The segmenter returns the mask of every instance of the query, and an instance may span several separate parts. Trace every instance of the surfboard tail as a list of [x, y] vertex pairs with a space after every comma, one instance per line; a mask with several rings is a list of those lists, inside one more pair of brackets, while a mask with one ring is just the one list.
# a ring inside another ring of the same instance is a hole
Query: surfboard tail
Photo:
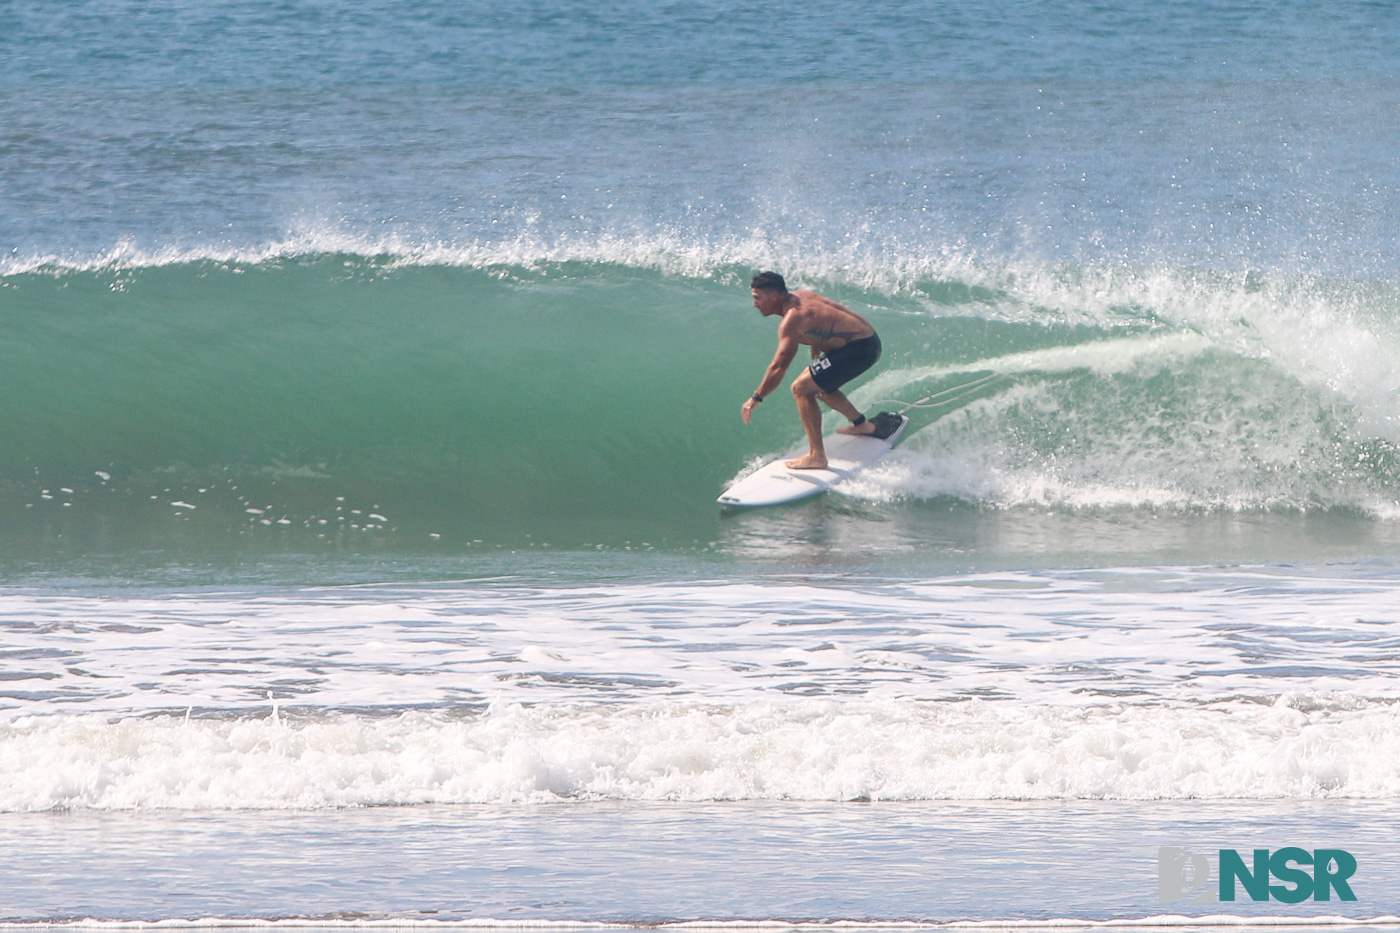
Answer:
[[888, 440], [908, 422], [907, 416], [882, 411], [869, 420], [876, 426], [874, 432], [869, 436], [882, 440]]

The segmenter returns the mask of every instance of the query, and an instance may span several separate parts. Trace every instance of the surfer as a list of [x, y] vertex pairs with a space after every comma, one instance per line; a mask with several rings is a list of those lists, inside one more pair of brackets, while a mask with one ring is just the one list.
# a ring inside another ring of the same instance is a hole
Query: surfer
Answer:
[[839, 388], [867, 370], [880, 358], [881, 343], [874, 329], [864, 318], [842, 305], [811, 291], [788, 292], [783, 276], [771, 271], [756, 274], [750, 283], [753, 304], [763, 316], [780, 316], [777, 350], [759, 387], [741, 407], [742, 422], [749, 423], [754, 410], [781, 382], [800, 345], [809, 345], [813, 362], [793, 381], [792, 390], [809, 446], [808, 454], [785, 463], [791, 469], [822, 469], [828, 465], [822, 437], [819, 400], [852, 422], [836, 430], [843, 434], [873, 434], [877, 426], [851, 404]]

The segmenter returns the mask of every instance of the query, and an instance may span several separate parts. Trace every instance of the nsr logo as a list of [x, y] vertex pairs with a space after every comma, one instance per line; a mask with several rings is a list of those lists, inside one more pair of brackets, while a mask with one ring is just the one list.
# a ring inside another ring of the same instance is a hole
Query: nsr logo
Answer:
[[1356, 858], [1342, 849], [1318, 849], [1311, 852], [1297, 847], [1287, 847], [1271, 852], [1267, 849], [1252, 850], [1252, 869], [1236, 849], [1218, 849], [1217, 869], [1218, 883], [1211, 884], [1212, 867], [1207, 856], [1179, 847], [1160, 847], [1159, 852], [1159, 902], [1164, 903], [1190, 897], [1189, 903], [1210, 903], [1236, 900], [1237, 883], [1253, 901], [1266, 901], [1272, 898], [1285, 903], [1298, 903], [1310, 898], [1315, 901], [1330, 901], [1333, 890], [1342, 901], [1357, 900], [1348, 882], [1357, 869]]

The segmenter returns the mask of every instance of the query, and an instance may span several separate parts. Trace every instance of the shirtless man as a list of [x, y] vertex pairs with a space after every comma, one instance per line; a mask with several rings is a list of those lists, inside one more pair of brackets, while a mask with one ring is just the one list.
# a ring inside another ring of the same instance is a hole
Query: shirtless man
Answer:
[[824, 469], [828, 463], [822, 439], [819, 400], [848, 419], [852, 424], [837, 429], [842, 434], [872, 434], [877, 427], [852, 405], [839, 388], [871, 367], [879, 358], [882, 345], [872, 326], [855, 312], [812, 291], [789, 292], [781, 275], [763, 271], [750, 282], [754, 306], [765, 316], [780, 316], [777, 351], [759, 387], [740, 409], [743, 422], [749, 423], [754, 410], [781, 382], [800, 345], [809, 345], [813, 362], [793, 381], [792, 390], [809, 445], [808, 454], [785, 463], [790, 469]]

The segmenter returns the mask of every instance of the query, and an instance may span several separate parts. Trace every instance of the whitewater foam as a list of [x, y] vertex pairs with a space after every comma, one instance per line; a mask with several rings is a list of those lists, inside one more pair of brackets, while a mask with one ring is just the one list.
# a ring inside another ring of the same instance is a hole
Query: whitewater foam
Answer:
[[64, 715], [18, 719], [0, 728], [0, 812], [64, 809], [270, 809], [572, 800], [928, 800], [1382, 798], [1400, 797], [1400, 714], [1387, 704], [1348, 709], [1296, 696], [1310, 713], [1289, 704], [1070, 708], [989, 703], [933, 704], [904, 701], [653, 702], [621, 707], [501, 706], [464, 718], [412, 712], [389, 718], [284, 714], [227, 720], [161, 716], [119, 719]]
[[[493, 583], [396, 588], [302, 589], [158, 596], [0, 594], [10, 673], [5, 717], [82, 711], [109, 714], [266, 709], [269, 690], [283, 703], [325, 709], [481, 708], [491, 703], [601, 704], [673, 699], [743, 702], [772, 695], [953, 701], [993, 696], [1055, 706], [1109, 705], [1123, 698], [1190, 704], [1309, 691], [1376, 699], [1390, 695], [1396, 664], [1386, 651], [1400, 590], [1386, 582], [1186, 571], [1199, 590], [1164, 612], [1151, 589], [1176, 574], [994, 574], [865, 585], [837, 580], [535, 587]], [[1339, 647], [1368, 660], [1362, 668], [1336, 659]], [[1282, 662], [1256, 670], [1249, 659], [1261, 652]], [[1249, 644], [1218, 633], [1248, 625]]]
[[85, 597], [8, 594], [0, 598], [10, 665], [0, 737], [0, 810], [307, 808], [566, 799], [673, 800], [1388, 798], [1400, 796], [1392, 625], [1399, 589], [1386, 581], [1180, 571], [1109, 574], [1000, 574], [848, 585], [795, 582], [520, 587], [507, 584]]

